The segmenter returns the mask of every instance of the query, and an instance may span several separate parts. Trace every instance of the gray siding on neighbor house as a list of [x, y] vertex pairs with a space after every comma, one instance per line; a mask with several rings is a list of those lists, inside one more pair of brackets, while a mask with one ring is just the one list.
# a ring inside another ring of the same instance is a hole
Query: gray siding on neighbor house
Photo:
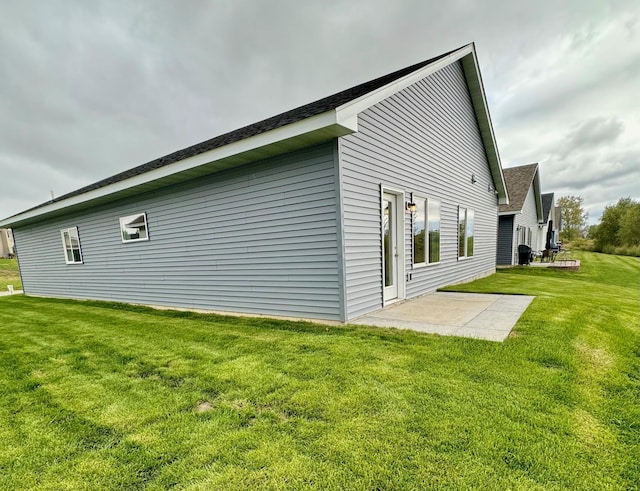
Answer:
[[[381, 185], [404, 192], [407, 199], [412, 195], [441, 200], [441, 263], [412, 268], [412, 234], [411, 213], [405, 213], [405, 265], [407, 276], [406, 297], [410, 298], [444, 286], [491, 273], [495, 270], [497, 231], [497, 198], [489, 186], [492, 180], [462, 68], [459, 62], [448, 66], [376, 105], [360, 114], [357, 133], [339, 139], [344, 221], [344, 244], [346, 263], [347, 318], [351, 319], [382, 307]], [[475, 209], [475, 256], [460, 261], [457, 256], [457, 218], [458, 206]], [[472, 173], [478, 181], [472, 185]]]
[[[515, 228], [517, 232], [518, 227], [526, 227], [532, 230], [530, 243], [528, 240], [524, 242], [535, 250], [538, 242], [538, 236], [539, 230], [534, 188], [532, 184], [529, 189], [520, 214], [515, 215]], [[514, 252], [514, 264], [517, 264], [517, 249], [519, 242], [514, 245], [515, 254]]]
[[498, 225], [497, 259], [497, 265], [511, 265], [513, 260], [514, 225], [514, 215], [505, 215], [499, 216]]
[[[15, 236], [19, 249], [26, 294], [122, 301], [136, 303], [252, 313], [331, 319], [341, 319], [340, 249], [338, 242], [338, 201], [336, 191], [336, 141], [183, 183], [84, 211], [16, 228]], [[147, 212], [150, 241], [121, 243], [119, 218], [139, 212]], [[78, 226], [84, 264], [65, 265], [60, 229]]]
[[[504, 215], [499, 218], [511, 217], [512, 221], [511, 231], [510, 260], [507, 260], [506, 242], [498, 257], [498, 264], [505, 265], [511, 264], [512, 265], [518, 264], [518, 246], [522, 243], [530, 246], [535, 251], [537, 248], [540, 234], [545, 233], [546, 227], [543, 232], [539, 226], [538, 222], [535, 198], [535, 192], [532, 184], [529, 189], [521, 211], [522, 212], [510, 215]], [[522, 240], [521, 232], [522, 228], [531, 230], [531, 239], [529, 243], [528, 234], [525, 234], [525, 241]], [[500, 230], [498, 235], [502, 240], [506, 241], [507, 232]]]

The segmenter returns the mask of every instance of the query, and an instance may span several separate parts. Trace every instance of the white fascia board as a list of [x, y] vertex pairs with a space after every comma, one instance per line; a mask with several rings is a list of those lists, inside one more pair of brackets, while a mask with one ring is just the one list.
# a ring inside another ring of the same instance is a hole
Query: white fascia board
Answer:
[[478, 62], [475, 47], [470, 53], [472, 61], [472, 68], [471, 70], [468, 63], [463, 63], [467, 80], [471, 79], [476, 90], [469, 90], [474, 106], [483, 141], [496, 187], [499, 197], [499, 204], [504, 205], [509, 205], [509, 200], [500, 157], [484, 88]]
[[518, 211], [509, 211], [499, 212], [498, 214], [499, 216], [518, 215], [522, 214], [522, 210]]
[[387, 98], [397, 93], [420, 80], [473, 52], [473, 45], [468, 45], [420, 69], [360, 97], [346, 103], [336, 108], [338, 123], [348, 122], [357, 117], [358, 114]]
[[356, 131], [357, 125], [353, 126], [353, 120], [337, 123], [337, 115], [335, 109], [244, 139], [193, 156], [121, 181], [56, 202], [10, 217], [0, 220], [0, 227], [7, 226], [69, 207], [100, 198], [132, 188], [207, 164], [263, 147], [285, 140], [326, 128], [338, 126], [345, 135]]

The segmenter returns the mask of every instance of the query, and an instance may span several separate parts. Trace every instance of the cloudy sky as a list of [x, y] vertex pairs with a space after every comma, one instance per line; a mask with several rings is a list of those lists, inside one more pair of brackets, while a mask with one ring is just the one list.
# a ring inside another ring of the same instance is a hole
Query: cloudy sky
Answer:
[[539, 0], [535, 2], [460, 0], [332, 0], [312, 1], [254, 0], [18, 1], [0, 0], [0, 219], [16, 213], [77, 188], [171, 152], [458, 47], [474, 40], [504, 168], [540, 161], [543, 192], [582, 196], [591, 222], [596, 223], [605, 205], [625, 196], [640, 199], [640, 0]]

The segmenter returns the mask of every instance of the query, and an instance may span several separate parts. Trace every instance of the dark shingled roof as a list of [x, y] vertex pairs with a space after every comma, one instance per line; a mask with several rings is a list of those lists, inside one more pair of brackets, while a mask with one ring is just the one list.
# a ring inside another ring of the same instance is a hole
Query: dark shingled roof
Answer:
[[550, 211], [553, 207], [554, 199], [554, 193], [546, 193], [541, 195], [542, 200], [543, 214], [543, 219], [544, 223], [547, 223], [549, 219], [554, 220], [553, 216], [550, 217]]
[[502, 169], [509, 198], [509, 205], [499, 205], [499, 212], [521, 212], [529, 189], [532, 184], [538, 167], [538, 163], [534, 163], [522, 166]]
[[119, 182], [223, 146], [296, 122], [329, 111], [369, 93], [416, 71], [461, 49], [461, 47], [438, 56], [402, 69], [337, 93], [247, 126], [240, 128], [151, 161], [94, 183], [41, 204], [25, 211], [29, 211]]

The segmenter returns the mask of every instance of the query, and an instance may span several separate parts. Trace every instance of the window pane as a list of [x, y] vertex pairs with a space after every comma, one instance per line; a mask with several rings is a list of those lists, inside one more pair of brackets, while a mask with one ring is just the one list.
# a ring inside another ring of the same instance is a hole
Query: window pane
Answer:
[[465, 257], [465, 244], [466, 222], [466, 208], [459, 207], [458, 227], [459, 229], [458, 234], [459, 232], [458, 257]]
[[73, 261], [76, 262], [82, 262], [81, 253], [80, 254], [80, 249], [76, 248], [77, 249], [73, 249]]
[[64, 244], [66, 249], [71, 249], [71, 242], [69, 234], [70, 233], [66, 230], [62, 232]]
[[392, 250], [392, 227], [394, 227], [393, 210], [393, 206], [392, 202], [385, 199], [383, 203], [383, 248], [384, 262], [385, 286], [392, 286]]
[[414, 253], [414, 264], [425, 263], [425, 228], [426, 208], [424, 200], [416, 200], [417, 209], [414, 215], [413, 235]]
[[428, 221], [429, 245], [428, 249], [429, 255], [429, 263], [440, 262], [440, 202], [436, 200], [428, 200]]
[[146, 213], [141, 213], [120, 218], [121, 233], [123, 241], [148, 240]]
[[468, 258], [474, 255], [474, 211], [470, 209], [467, 210], [466, 233], [467, 245], [467, 249], [466, 254]]

